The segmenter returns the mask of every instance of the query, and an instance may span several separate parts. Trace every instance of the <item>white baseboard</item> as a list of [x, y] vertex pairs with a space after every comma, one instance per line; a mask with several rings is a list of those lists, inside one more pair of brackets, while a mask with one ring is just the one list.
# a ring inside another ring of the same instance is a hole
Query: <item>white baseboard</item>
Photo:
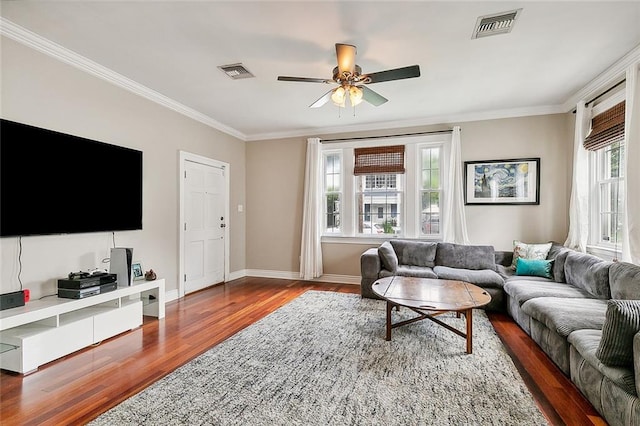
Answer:
[[[290, 280], [300, 280], [299, 272], [266, 270], [259, 270], [249, 269], [245, 271], [245, 276], [268, 278], [274, 278]], [[319, 282], [338, 283], [360, 285], [361, 280], [361, 276], [355, 276], [331, 274], [325, 274], [310, 281]]]
[[360, 285], [361, 281], [361, 277], [359, 276], [340, 275], [334, 274], [325, 274], [320, 277], [314, 279], [313, 281], [335, 283], [340, 283], [347, 284]]
[[[299, 272], [266, 270], [245, 269], [236, 271], [230, 273], [226, 281], [232, 281], [240, 278], [249, 277], [274, 278], [288, 280], [300, 280]], [[319, 282], [334, 283], [360, 285], [361, 281], [361, 276], [355, 276], [332, 274], [325, 274], [320, 277], [316, 278], [310, 281]], [[166, 291], [165, 296], [165, 301], [168, 302], [179, 299], [179, 291], [176, 289]]]
[[247, 271], [248, 270], [245, 269], [236, 271], [230, 273], [227, 279], [227, 281], [231, 281], [237, 279], [247, 276]]
[[165, 292], [165, 303], [168, 302], [175, 300], [177, 300], [179, 297], [179, 293], [177, 289], [173, 289]]

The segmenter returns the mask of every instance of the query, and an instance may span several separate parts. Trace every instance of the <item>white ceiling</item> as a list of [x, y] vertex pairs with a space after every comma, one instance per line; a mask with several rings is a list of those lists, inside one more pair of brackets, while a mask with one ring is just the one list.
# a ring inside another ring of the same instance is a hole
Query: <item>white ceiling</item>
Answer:
[[[253, 2], [189, 1], [2, 1], [0, 13], [9, 22], [30, 31], [28, 37], [56, 43], [112, 72], [111, 80], [132, 80], [139, 91], [161, 97], [172, 106], [245, 140], [457, 121], [477, 117], [542, 113], [566, 111], [568, 99], [619, 59], [640, 45], [640, 2], [587, 1], [525, 2], [387, 1]], [[349, 43], [357, 46], [357, 62], [365, 73], [418, 64], [422, 75], [418, 78], [380, 83], [368, 86], [390, 100], [378, 108], [363, 102], [354, 113], [349, 107], [338, 116], [338, 108], [330, 104], [312, 109], [307, 107], [332, 87], [316, 83], [278, 82], [277, 75], [329, 78], [336, 63], [334, 43]], [[511, 33], [478, 39], [470, 39], [478, 16], [518, 9], [523, 9]], [[242, 62], [257, 78], [232, 81], [217, 66]]]

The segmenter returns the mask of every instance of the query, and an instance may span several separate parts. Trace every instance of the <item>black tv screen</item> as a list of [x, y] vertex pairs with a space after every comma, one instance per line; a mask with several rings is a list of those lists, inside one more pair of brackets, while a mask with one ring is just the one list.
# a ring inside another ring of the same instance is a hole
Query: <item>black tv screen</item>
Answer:
[[0, 237], [134, 230], [142, 229], [142, 152], [137, 150], [61, 133], [3, 119], [0, 119]]

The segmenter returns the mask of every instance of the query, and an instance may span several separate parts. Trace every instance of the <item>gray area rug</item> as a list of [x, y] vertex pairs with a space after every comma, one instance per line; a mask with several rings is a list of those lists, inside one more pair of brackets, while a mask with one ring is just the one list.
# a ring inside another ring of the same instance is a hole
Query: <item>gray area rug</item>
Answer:
[[[385, 305], [383, 301], [363, 299], [358, 295], [316, 291], [310, 291], [233, 336], [97, 418], [90, 425], [453, 425], [548, 425], [483, 311], [474, 311], [474, 354], [466, 355], [464, 339], [429, 321], [421, 321], [393, 330], [391, 342], [385, 341]], [[464, 330], [464, 320], [447, 313], [443, 320]], [[393, 321], [415, 315], [402, 308]]]

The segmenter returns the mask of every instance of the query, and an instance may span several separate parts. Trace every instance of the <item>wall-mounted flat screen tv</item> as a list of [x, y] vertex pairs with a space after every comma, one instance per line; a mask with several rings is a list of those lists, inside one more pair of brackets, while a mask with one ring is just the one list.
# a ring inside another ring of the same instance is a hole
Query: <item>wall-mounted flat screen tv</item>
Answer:
[[40, 128], [0, 118], [0, 237], [138, 230], [142, 229], [142, 199], [143, 155], [141, 151]]

